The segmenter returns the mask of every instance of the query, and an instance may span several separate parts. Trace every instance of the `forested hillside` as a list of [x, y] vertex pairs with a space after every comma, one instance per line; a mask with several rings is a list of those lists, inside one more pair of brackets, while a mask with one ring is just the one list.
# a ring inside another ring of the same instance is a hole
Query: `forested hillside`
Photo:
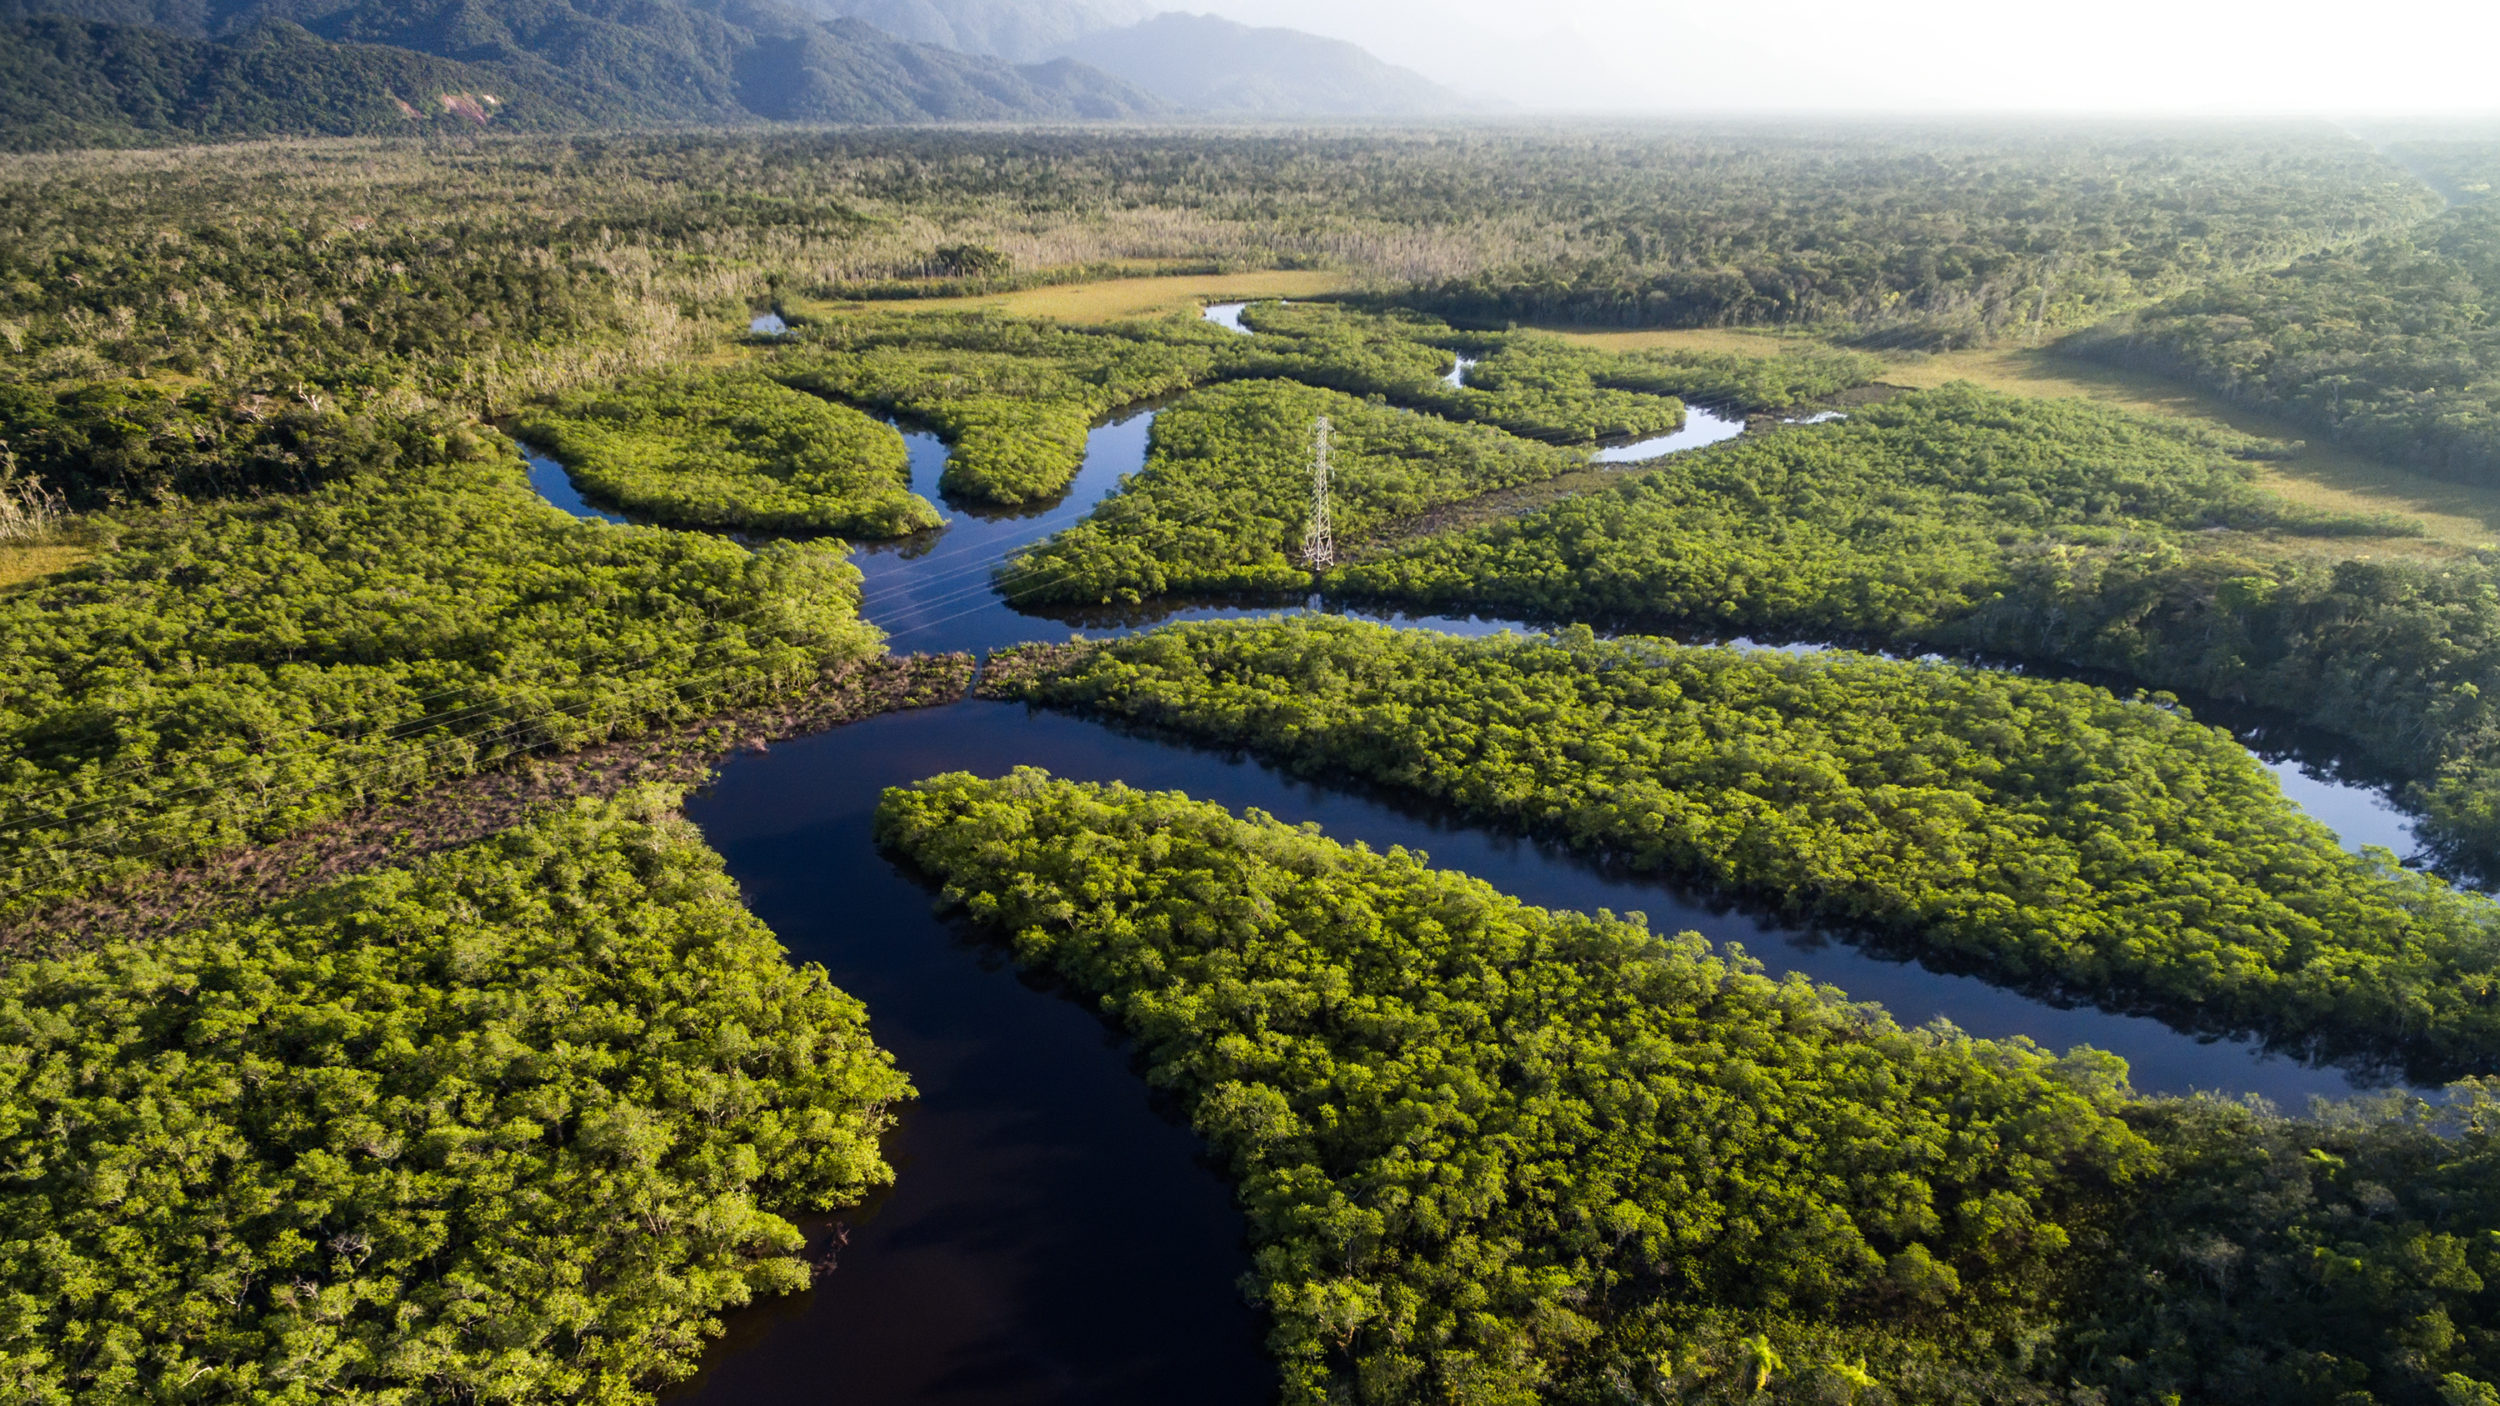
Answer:
[[2085, 355], [2195, 381], [2237, 401], [2267, 410], [2372, 455], [2465, 483], [2500, 485], [2500, 206], [2479, 201], [2417, 226], [2297, 262], [2288, 268], [2197, 290], [2075, 341]]
[[1060, 45], [1056, 52], [1129, 82], [1187, 111], [1279, 117], [1316, 116], [1414, 117], [1460, 113], [1472, 106], [1466, 99], [1409, 69], [1386, 63], [1354, 44], [1285, 28], [1246, 25], [1211, 14], [1167, 12], [1133, 25], [1081, 35]]
[[859, 123], [1023, 119], [1118, 119], [1161, 112], [1160, 101], [1076, 63], [1018, 65], [891, 37], [856, 21], [821, 19], [767, 0], [647, 0], [457, 0], [385, 5], [289, 0], [148, 9], [98, 0], [18, 0], [11, 55], [0, 61], [0, 146], [20, 149], [187, 138], [217, 140], [269, 135], [329, 135], [407, 130], [413, 121], [450, 112], [472, 125], [535, 128], [778, 121]]
[[576, 126], [606, 110], [571, 93], [532, 86], [503, 70], [377, 45], [327, 43], [290, 24], [266, 24], [225, 43], [191, 39], [157, 30], [42, 17], [0, 25], [0, 149], [23, 150], [171, 139], [216, 140], [273, 136], [392, 135], [489, 124], [525, 130]]

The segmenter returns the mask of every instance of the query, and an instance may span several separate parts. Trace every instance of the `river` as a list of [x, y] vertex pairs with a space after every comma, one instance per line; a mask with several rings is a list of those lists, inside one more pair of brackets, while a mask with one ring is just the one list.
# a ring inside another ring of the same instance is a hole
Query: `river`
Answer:
[[[1690, 929], [1889, 1008], [1906, 1025], [1943, 1017], [1980, 1036], [2027, 1036], [2055, 1049], [2085, 1042], [2127, 1057], [2143, 1091], [2258, 1093], [2290, 1106], [2355, 1091], [2352, 1078], [2234, 1041], [2196, 1037], [2144, 1017], [2058, 1005], [1760, 917], [1667, 883], [1606, 871], [1571, 855], [1382, 795], [1294, 780], [1259, 762], [1017, 706], [973, 701], [877, 718], [738, 757], [687, 807], [761, 916], [801, 960], [823, 963], [836, 984], [866, 1002], [875, 1034], [920, 1090], [887, 1144], [898, 1185], [842, 1220], [847, 1242], [816, 1290], [736, 1314], [698, 1376], [669, 1395], [681, 1402], [947, 1406], [1270, 1401], [1273, 1377], [1235, 1283], [1247, 1269], [1243, 1225], [1223, 1176], [1200, 1161], [1196, 1139], [1157, 1110], [1121, 1044], [1086, 1006], [1044, 994], [989, 947], [932, 914], [930, 893], [873, 848], [871, 822], [880, 790], [949, 769], [991, 775], [1033, 764], [1067, 777], [1166, 789], [1320, 825], [1338, 840], [1407, 845], [1543, 906], [1642, 912], [1661, 930]], [[1070, 625], [1015, 612], [991, 589], [989, 571], [1008, 552], [1076, 520], [1143, 463], [1153, 414], [1145, 410], [1094, 429], [1080, 476], [1059, 502], [1008, 514], [949, 508], [944, 528], [907, 541], [859, 548], [865, 607], [901, 650], [989, 649], [1070, 635]], [[2353, 842], [2411, 842], [2385, 796], [2277, 757], [2291, 795]], [[935, 502], [946, 449], [933, 436], [907, 431], [914, 489]], [[579, 499], [561, 468], [533, 454], [532, 481], [568, 511], [616, 520]], [[1507, 621], [1384, 617], [1402, 626], [1485, 634]], [[1195, 618], [1273, 614], [1273, 610], [1209, 605], [1176, 613]], [[1124, 634], [1135, 622], [1085, 631]]]

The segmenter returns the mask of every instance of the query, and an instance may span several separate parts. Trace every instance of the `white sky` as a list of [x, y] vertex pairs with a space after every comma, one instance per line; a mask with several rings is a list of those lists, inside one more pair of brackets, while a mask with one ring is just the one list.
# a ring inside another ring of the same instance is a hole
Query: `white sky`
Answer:
[[2500, 113], [2500, 0], [2057, 0], [1380, 0], [1172, 0], [1168, 8], [1208, 9], [1246, 22], [1283, 25], [1347, 39], [1459, 89], [1536, 109], [1594, 111], [2019, 111], [2213, 113]]

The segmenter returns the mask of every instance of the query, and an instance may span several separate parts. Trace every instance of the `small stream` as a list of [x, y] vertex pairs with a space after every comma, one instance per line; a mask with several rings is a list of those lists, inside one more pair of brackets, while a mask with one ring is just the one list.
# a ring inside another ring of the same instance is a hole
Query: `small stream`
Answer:
[[[1254, 760], [1016, 706], [970, 701], [872, 719], [732, 759], [688, 808], [758, 913], [802, 961], [818, 962], [871, 1012], [872, 1028], [920, 1089], [886, 1146], [899, 1183], [845, 1221], [839, 1268], [810, 1292], [731, 1315], [729, 1334], [670, 1400], [744, 1405], [841, 1399], [850, 1406], [1161, 1406], [1174, 1400], [1255, 1406], [1274, 1397], [1258, 1321], [1237, 1295], [1246, 1232], [1225, 1178], [1201, 1161], [1196, 1138], [1158, 1111], [1121, 1044], [1083, 1003], [1045, 998], [994, 949], [932, 915], [930, 893], [874, 849], [870, 826], [881, 789], [952, 769], [991, 775], [1032, 764], [1066, 777], [1160, 788], [1321, 825], [1333, 839], [1416, 848], [1535, 904], [1646, 913], [1653, 926], [1741, 945], [1775, 974], [1794, 970], [1885, 1006], [1906, 1026], [1942, 1017], [1980, 1036], [2027, 1036], [2054, 1050], [2085, 1043], [2125, 1056], [2142, 1091], [2259, 1094], [2291, 1107], [2356, 1091], [2356, 1078], [2234, 1041], [2185, 1034], [2151, 1018], [2057, 1004], [1760, 916], [1659, 880], [1608, 871], [1574, 856], [1391, 796], [1292, 778]], [[1154, 411], [1142, 410], [1093, 429], [1079, 477], [1058, 502], [1005, 513], [946, 505], [946, 526], [912, 539], [859, 547], [865, 610], [903, 651], [976, 650], [1070, 636], [1071, 625], [1017, 612], [992, 589], [990, 571], [1007, 553], [1078, 520], [1144, 462]], [[2412, 846], [2406, 818], [2381, 794], [2280, 756], [2270, 763], [2293, 798], [2353, 843]], [[1627, 463], [1725, 438], [1744, 426], [1696, 409], [1684, 430], [1613, 450]], [[1273, 616], [1273, 607], [1208, 605], [1081, 626], [1086, 635], [1124, 634], [1162, 619]], [[934, 435], [907, 430], [913, 489], [936, 503], [946, 448]], [[560, 467], [533, 454], [531, 482], [567, 512], [618, 520], [582, 502]], [[1391, 624], [1473, 635], [1526, 626], [1496, 619], [1384, 616]]]
[[1245, 302], [1229, 302], [1205, 305], [1201, 314], [1206, 320], [1244, 335], [1256, 335], [1243, 321], [1243, 315], [1249, 304]]
[[598, 506], [588, 501], [577, 488], [568, 471], [556, 460], [530, 445], [516, 441], [525, 459], [529, 484], [544, 499], [574, 516], [624, 525], [633, 521], [627, 516]]
[[1592, 453], [1591, 462], [1604, 464], [1633, 464], [1724, 441], [1745, 433], [1746, 422], [1743, 418], [1726, 416], [1705, 407], [1687, 403], [1684, 423], [1679, 429], [1664, 435], [1648, 437], [1625, 443], [1602, 446]]
[[[1601, 446], [1591, 455], [1592, 462], [1608, 464], [1637, 463], [1732, 438], [1743, 433], [1747, 425], [1743, 417], [1729, 417], [1711, 409], [1687, 403], [1685, 425], [1671, 433]], [[1206, 304], [1202, 311], [1203, 319], [1245, 335], [1258, 335], [1242, 321], [1248, 302]], [[1452, 369], [1441, 377], [1453, 389], [1465, 387], [1467, 373], [1480, 362], [1478, 358], [1457, 354]], [[1823, 420], [1841, 418], [1839, 412], [1828, 412], [1793, 423], [1818, 423]]]

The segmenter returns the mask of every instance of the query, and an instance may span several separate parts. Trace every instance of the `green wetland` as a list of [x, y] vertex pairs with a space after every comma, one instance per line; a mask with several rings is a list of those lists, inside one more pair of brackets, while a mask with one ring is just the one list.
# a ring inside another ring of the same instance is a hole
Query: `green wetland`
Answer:
[[[1974, 1036], [2116, 1051], [2142, 1094], [2261, 1094], [2290, 1109], [2384, 1081], [2270, 1052], [2251, 1039], [2203, 1039], [2156, 1018], [2031, 997], [1946, 958], [1927, 965], [1854, 934], [1819, 929], [1460, 813], [1338, 766], [1322, 784], [1221, 748], [978, 700], [858, 724], [731, 763], [689, 810], [774, 930], [880, 1013], [879, 1035], [920, 1086], [893, 1143], [902, 1165], [926, 1166], [845, 1231], [843, 1268], [810, 1295], [803, 1310], [742, 1324], [691, 1389], [702, 1400], [796, 1399], [818, 1389], [826, 1361], [874, 1362], [846, 1381], [869, 1400], [922, 1400], [951, 1392], [964, 1363], [998, 1374], [997, 1400], [1016, 1400], [1035, 1376], [1209, 1395], [1210, 1363], [1237, 1360], [1258, 1329], [1226, 1304], [1243, 1228], [1186, 1140], [1146, 1111], [1091, 1016], [1034, 1001], [971, 940], [926, 916], [926, 892], [873, 852], [874, 796], [942, 768], [995, 776], [1028, 764], [1068, 777], [1161, 788], [1320, 826], [1331, 839], [1409, 848], [1528, 900], [1571, 911], [1643, 912], [1657, 932], [1696, 931], [1766, 964], [1879, 1004], [1907, 1026], [1942, 1017]], [[992, 651], [1014, 642], [1065, 639], [1066, 626], [1015, 610], [979, 584], [983, 564], [1078, 517], [1144, 460], [1153, 413], [1094, 429], [1091, 456], [1068, 500], [1037, 518], [962, 513], [916, 556], [885, 547], [861, 551], [867, 608], [902, 640]], [[915, 435], [915, 485], [935, 495], [945, 446]], [[2210, 761], [2255, 785], [2265, 774], [2219, 734]], [[1030, 1286], [1010, 1299], [955, 1296], [970, 1262], [985, 1282]], [[1496, 621], [1407, 621], [1422, 632], [1487, 633]], [[2332, 839], [2301, 833], [2313, 861], [2334, 867]], [[1263, 617], [1262, 607], [1203, 606], [1183, 614]], [[1171, 1286], [1204, 1284], [1187, 1309]], [[2368, 795], [2358, 788], [2328, 788], [2349, 805]], [[1268, 1399], [1254, 1382], [1239, 1399]]]
[[[2391, 161], [2332, 132], [2064, 130], [1280, 136], [929, 132], [612, 135], [17, 158], [0, 239], [0, 729], [11, 741], [0, 847], [0, 1376], [25, 1400], [1130, 1402], [2220, 1402], [2485, 1406], [2500, 1399], [2493, 1089], [2500, 907], [2446, 881], [2500, 857], [2500, 584], [2488, 555], [2397, 513], [2277, 491], [2301, 450], [2267, 435], [1977, 387], [1886, 385], [1898, 358], [2094, 329], [2075, 349], [2207, 381], [2238, 324], [2421, 296], [2480, 255], [2411, 170], [2474, 167], [2464, 146]], [[2299, 354], [2264, 362], [2265, 405], [2314, 416]], [[1313, 526], [1310, 444], [1331, 422], [1333, 542]]]

